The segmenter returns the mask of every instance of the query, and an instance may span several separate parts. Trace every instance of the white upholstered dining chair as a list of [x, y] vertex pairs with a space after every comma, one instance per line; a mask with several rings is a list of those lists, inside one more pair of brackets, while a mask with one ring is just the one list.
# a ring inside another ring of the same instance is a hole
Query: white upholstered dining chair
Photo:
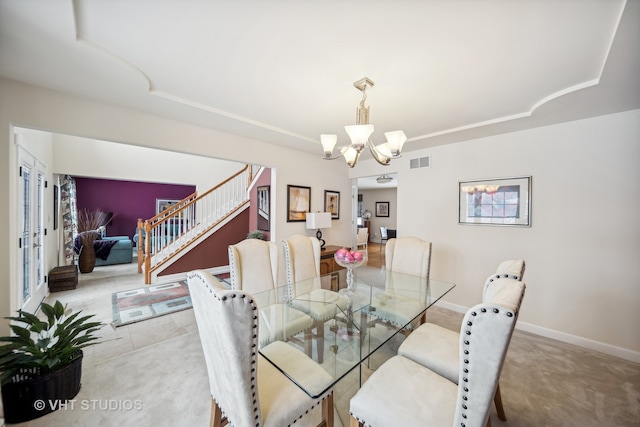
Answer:
[[[411, 335], [407, 337], [398, 349], [398, 354], [410, 359], [426, 367], [453, 382], [457, 383], [459, 374], [459, 333], [432, 323], [425, 323], [413, 331]], [[484, 284], [482, 302], [490, 302], [498, 291], [507, 283], [500, 279], [508, 278], [522, 281], [525, 265], [524, 259], [508, 260], [501, 262], [495, 273], [487, 278]], [[499, 419], [506, 421], [499, 384], [497, 384], [494, 400]]]
[[[318, 238], [301, 235], [294, 235], [282, 242], [285, 261], [286, 278], [292, 306], [312, 317], [314, 321], [316, 347], [317, 351], [317, 361], [322, 364], [324, 351], [324, 325], [326, 321], [334, 317], [338, 310], [345, 310], [349, 302], [347, 298], [333, 291], [321, 288], [320, 273], [320, 256], [321, 252], [320, 243]], [[306, 348], [307, 354], [311, 355], [311, 348]]]
[[[187, 279], [206, 363], [212, 400], [210, 426], [217, 427], [226, 425], [276, 427], [291, 425], [310, 415], [317, 415], [317, 410], [309, 414], [312, 409], [321, 406], [322, 419], [318, 426], [333, 427], [333, 394], [332, 389], [318, 398], [311, 398], [269, 362], [259, 354], [258, 307], [251, 294], [244, 291], [224, 289], [212, 275], [200, 269], [189, 273]], [[313, 380], [327, 385], [332, 377], [303, 353], [278, 340], [262, 349], [274, 353], [299, 365], [302, 372], [307, 372]]]
[[[388, 322], [411, 329], [417, 325], [408, 324], [414, 319], [407, 314], [423, 311], [428, 294], [428, 283], [430, 270], [431, 248], [431, 243], [416, 237], [410, 237], [393, 238], [388, 240], [385, 250], [385, 295], [396, 300], [406, 300], [400, 304], [387, 304], [384, 298], [379, 297], [370, 304], [369, 309], [373, 315], [381, 321]], [[424, 322], [424, 314], [420, 319], [413, 323], [420, 324]], [[416, 306], [416, 310], [410, 310], [411, 305]]]
[[455, 382], [414, 361], [399, 354], [388, 360], [370, 376], [350, 402], [351, 426], [385, 426], [422, 427], [426, 426], [483, 427], [491, 423], [489, 419], [491, 402], [496, 390], [499, 378], [520, 308], [525, 289], [524, 282], [508, 278], [501, 278], [494, 281], [499, 284], [497, 293], [491, 293], [491, 300], [477, 305], [469, 309], [464, 316], [458, 339], [460, 350], [458, 361], [460, 368]]
[[261, 318], [260, 327], [261, 344], [278, 340], [285, 341], [302, 332], [308, 332], [313, 324], [313, 319], [308, 315], [298, 310], [283, 305], [274, 291], [277, 285], [278, 255], [277, 245], [273, 242], [269, 242], [258, 239], [247, 239], [228, 247], [231, 288], [238, 290], [243, 290], [253, 294], [263, 293], [268, 290], [274, 290], [267, 301], [263, 298], [259, 299], [260, 310], [259, 314]]

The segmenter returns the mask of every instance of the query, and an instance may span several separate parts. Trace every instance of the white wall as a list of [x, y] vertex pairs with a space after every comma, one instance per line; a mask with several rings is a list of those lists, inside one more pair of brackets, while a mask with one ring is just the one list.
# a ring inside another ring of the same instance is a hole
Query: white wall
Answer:
[[[503, 259], [522, 258], [526, 260], [525, 280], [527, 288], [518, 327], [640, 362], [640, 270], [637, 263], [640, 258], [640, 200], [637, 189], [640, 179], [640, 110], [627, 112], [507, 134], [407, 153], [391, 163], [398, 172], [398, 231], [414, 230], [410, 233], [433, 242], [431, 277], [455, 282], [457, 286], [444, 300], [452, 307], [463, 310], [480, 301], [483, 281]], [[458, 197], [457, 190], [458, 181], [464, 180], [532, 175], [532, 226], [523, 228], [457, 224]], [[409, 159], [431, 155], [432, 168], [409, 169]], [[360, 177], [380, 173], [379, 168], [372, 162], [363, 166]]]
[[244, 163], [234, 162], [202, 156], [198, 156], [172, 151], [152, 149], [131, 145], [66, 135], [54, 134], [53, 138], [54, 156], [55, 161], [53, 167], [55, 173], [68, 174], [75, 176], [92, 177], [107, 179], [191, 185], [195, 185], [198, 191], [205, 191], [237, 172], [244, 167]]

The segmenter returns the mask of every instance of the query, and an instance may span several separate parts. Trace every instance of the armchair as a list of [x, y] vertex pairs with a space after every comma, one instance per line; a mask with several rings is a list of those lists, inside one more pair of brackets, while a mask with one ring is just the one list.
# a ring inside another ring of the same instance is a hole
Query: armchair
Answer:
[[401, 355], [394, 356], [373, 373], [350, 402], [351, 426], [383, 426], [400, 425], [404, 427], [425, 426], [451, 426], [484, 427], [489, 420], [489, 411], [517, 318], [525, 289], [524, 283], [514, 279], [502, 278], [496, 280], [503, 281], [501, 288], [492, 298], [490, 302], [479, 304], [469, 309], [464, 316], [458, 342], [461, 351], [458, 360], [460, 367], [456, 383]]
[[[256, 314], [258, 308], [252, 296], [248, 292], [237, 290], [225, 290], [217, 280], [205, 271], [192, 271], [187, 279], [193, 303], [194, 312], [203, 349], [209, 378], [211, 398], [211, 426], [219, 427], [224, 425], [278, 427], [295, 423], [302, 417], [317, 415], [312, 409], [321, 405], [322, 420], [320, 425], [333, 426], [333, 390], [316, 399], [311, 398], [258, 353], [259, 331], [256, 335], [260, 321]], [[271, 354], [292, 359], [316, 381], [325, 384], [331, 381], [331, 376], [300, 351], [284, 343], [277, 341], [261, 349]]]

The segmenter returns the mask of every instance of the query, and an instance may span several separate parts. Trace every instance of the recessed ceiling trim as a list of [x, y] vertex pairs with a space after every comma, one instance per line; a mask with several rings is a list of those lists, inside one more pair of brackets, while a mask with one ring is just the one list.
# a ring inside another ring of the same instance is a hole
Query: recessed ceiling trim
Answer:
[[73, 13], [75, 39], [79, 43], [88, 47], [127, 67], [143, 78], [147, 87], [146, 91], [151, 95], [194, 108], [234, 120], [238, 121], [302, 140], [314, 143], [319, 145], [319, 141], [313, 138], [303, 135], [278, 127], [223, 110], [214, 107], [209, 105], [194, 101], [159, 90], [155, 88], [149, 76], [139, 67], [130, 61], [108, 49], [94, 42], [89, 40], [81, 34], [81, 20], [79, 17], [79, 0], [74, 0], [72, 5]]

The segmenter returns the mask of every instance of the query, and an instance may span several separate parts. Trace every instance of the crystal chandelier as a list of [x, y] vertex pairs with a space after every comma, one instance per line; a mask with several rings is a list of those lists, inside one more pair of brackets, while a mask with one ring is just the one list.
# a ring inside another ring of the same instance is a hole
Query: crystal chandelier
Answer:
[[354, 86], [362, 92], [363, 96], [356, 110], [356, 125], [345, 125], [345, 129], [351, 141], [349, 145], [339, 148], [340, 154], [333, 158], [333, 150], [337, 142], [337, 135], [331, 134], [321, 134], [321, 141], [324, 151], [324, 159], [329, 160], [333, 160], [342, 156], [350, 167], [353, 168], [357, 162], [360, 155], [366, 145], [376, 161], [382, 165], [388, 165], [392, 159], [400, 156], [403, 145], [407, 138], [402, 130], [387, 132], [385, 134], [387, 142], [376, 146], [371, 142], [370, 137], [374, 130], [374, 125], [369, 123], [369, 107], [365, 106], [366, 94], [367, 87], [373, 87], [374, 83], [369, 78], [365, 77], [360, 80], [354, 82]]

